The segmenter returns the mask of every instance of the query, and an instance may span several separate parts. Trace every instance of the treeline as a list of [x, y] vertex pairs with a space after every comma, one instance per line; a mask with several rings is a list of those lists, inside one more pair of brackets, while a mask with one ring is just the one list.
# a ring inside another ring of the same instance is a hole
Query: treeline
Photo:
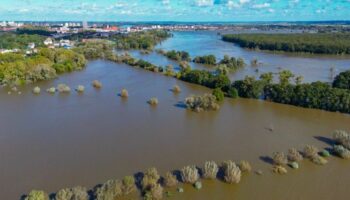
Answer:
[[171, 37], [171, 33], [168, 32], [163, 30], [153, 30], [149, 31], [146, 31], [133, 33], [125, 34], [118, 34], [110, 36], [108, 39], [116, 43], [116, 48], [121, 49], [136, 49], [151, 50], [155, 47], [154, 46], [168, 38]]
[[43, 42], [45, 39], [44, 37], [39, 35], [33, 34], [25, 34], [5, 33], [0, 33], [0, 49], [26, 49], [29, 43], [34, 43], [39, 47], [44, 45]]
[[222, 39], [225, 41], [236, 43], [242, 47], [254, 49], [269, 50], [274, 51], [297, 52], [303, 52], [321, 54], [350, 54], [350, 33], [318, 33], [316, 34], [304, 33], [302, 34], [228, 34], [223, 36]]
[[18, 85], [23, 84], [30, 83], [42, 80], [48, 80], [56, 77], [57, 73], [68, 72], [81, 69], [86, 65], [86, 61], [84, 56], [71, 50], [63, 49], [51, 49], [43, 48], [38, 50], [37, 54], [30, 56], [25, 56], [21, 54], [11, 53], [4, 54], [0, 54], [0, 84], [13, 85]]
[[46, 27], [30, 26], [26, 26], [22, 28], [19, 28], [15, 31], [19, 34], [24, 34], [35, 35], [46, 36], [50, 36], [56, 32], [53, 32], [49, 31]]
[[[300, 83], [300, 77], [295, 79], [296, 84], [290, 83], [290, 79], [294, 76], [290, 72], [286, 71], [282, 71], [280, 74], [280, 79], [279, 83], [273, 83], [269, 80], [273, 80], [272, 74], [263, 74], [259, 80], [257, 80], [253, 77], [247, 77], [243, 80], [240, 80], [233, 82], [232, 87], [236, 88], [240, 97], [262, 99], [279, 103], [288, 104], [302, 107], [319, 109], [331, 111], [336, 111], [346, 113], [350, 113], [350, 90], [334, 87], [327, 83], [320, 82], [306, 83]], [[348, 79], [350, 73], [346, 72]], [[342, 75], [338, 75], [338, 77], [344, 75], [344, 72]], [[337, 85], [334, 82], [333, 85]]]
[[193, 59], [193, 62], [207, 65], [216, 65], [216, 57], [213, 55], [207, 55], [203, 56], [198, 56]]
[[190, 62], [191, 60], [190, 54], [188, 52], [184, 51], [178, 51], [174, 50], [168, 51], [167, 52], [163, 50], [158, 50], [157, 52], [163, 55], [172, 60], [179, 61], [177, 62], [183, 61]]

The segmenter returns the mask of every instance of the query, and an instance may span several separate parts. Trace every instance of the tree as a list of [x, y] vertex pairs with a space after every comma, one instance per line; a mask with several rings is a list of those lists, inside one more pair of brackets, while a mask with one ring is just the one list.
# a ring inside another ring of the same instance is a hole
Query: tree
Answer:
[[287, 70], [282, 70], [284, 71], [280, 71], [279, 74], [279, 80], [281, 85], [288, 85], [290, 83], [290, 79], [295, 76], [294, 75], [291, 71]]
[[345, 89], [350, 89], [350, 70], [346, 70], [348, 71], [342, 72], [336, 76], [334, 81], [333, 82], [333, 87]]

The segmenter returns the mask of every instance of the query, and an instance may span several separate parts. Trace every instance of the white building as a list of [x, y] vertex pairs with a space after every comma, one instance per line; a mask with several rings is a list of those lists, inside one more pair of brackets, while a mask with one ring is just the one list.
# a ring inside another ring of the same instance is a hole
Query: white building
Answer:
[[29, 49], [34, 49], [35, 47], [35, 43], [29, 43], [28, 46]]
[[52, 38], [47, 38], [44, 42], [45, 45], [48, 46], [53, 44], [53, 42]]

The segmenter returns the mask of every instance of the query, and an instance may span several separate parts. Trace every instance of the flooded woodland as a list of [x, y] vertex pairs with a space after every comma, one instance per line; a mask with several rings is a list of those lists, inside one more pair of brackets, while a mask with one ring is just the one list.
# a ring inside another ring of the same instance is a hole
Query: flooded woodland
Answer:
[[[348, 195], [349, 169], [350, 163], [337, 157], [329, 158], [330, 162], [324, 166], [318, 166], [304, 159], [299, 170], [288, 169], [289, 173], [283, 176], [272, 174], [270, 157], [276, 151], [286, 151], [293, 147], [301, 149], [307, 144], [312, 144], [320, 148], [330, 147], [331, 133], [337, 129], [350, 130], [350, 116], [346, 114], [309, 109], [257, 100], [240, 98], [236, 99], [225, 98], [219, 111], [195, 113], [184, 108], [183, 101], [189, 95], [210, 92], [207, 88], [125, 65], [103, 60], [90, 60], [84, 70], [65, 74], [54, 80], [18, 87], [22, 94], [8, 94], [8, 88], [0, 89], [0, 122], [1, 126], [0, 145], [0, 192], [3, 199], [18, 199], [32, 189], [42, 189], [50, 193], [55, 192], [62, 188], [79, 185], [91, 188], [110, 179], [120, 179], [126, 175], [132, 175], [155, 166], [163, 176], [166, 171], [179, 169], [187, 165], [203, 166], [205, 161], [212, 160], [219, 162], [226, 160], [249, 160], [254, 170], [261, 170], [263, 174], [244, 174], [240, 184], [226, 184], [217, 180], [213, 181], [203, 180], [203, 190], [198, 191], [190, 185], [184, 185], [184, 193], [176, 193], [168, 199], [291, 199], [342, 199]], [[251, 66], [230, 75], [231, 79], [240, 79], [247, 75], [253, 75], [263, 72], [276, 72], [281, 68], [290, 70], [295, 74], [304, 76], [306, 82], [317, 81], [330, 81], [330, 67], [334, 66], [338, 73], [350, 68], [350, 59], [342, 56], [327, 56], [284, 54], [276, 54], [246, 50], [232, 44], [221, 41], [215, 32], [175, 32], [173, 37], [156, 46], [167, 50], [184, 50], [189, 52], [191, 56], [213, 54], [219, 58], [226, 54], [243, 58], [248, 64], [251, 59], [256, 58], [263, 63], [258, 72]], [[44, 89], [63, 83], [72, 86], [85, 85], [85, 92], [81, 94], [72, 91], [70, 94], [51, 94], [43, 92], [39, 95], [31, 94], [34, 85]], [[154, 52], [146, 55], [133, 51], [132, 55], [159, 65], [177, 64]], [[91, 82], [96, 79], [101, 81], [104, 86], [100, 89], [96, 89], [91, 86]], [[128, 99], [119, 98], [118, 93], [124, 88], [128, 89], [129, 95]], [[160, 103], [154, 108], [146, 102], [153, 97], [157, 97]], [[171, 90], [175, 84], [181, 87], [181, 93], [175, 95]], [[139, 194], [134, 198], [142, 198]]]

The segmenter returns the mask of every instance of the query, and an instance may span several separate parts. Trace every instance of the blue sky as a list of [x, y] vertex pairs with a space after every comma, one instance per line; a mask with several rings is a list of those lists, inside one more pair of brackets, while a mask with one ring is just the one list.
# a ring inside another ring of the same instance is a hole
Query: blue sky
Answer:
[[17, 20], [58, 21], [79, 21], [83, 20], [92, 21], [296, 21], [319, 20], [350, 20], [350, 0], [0, 0], [0, 20]]

